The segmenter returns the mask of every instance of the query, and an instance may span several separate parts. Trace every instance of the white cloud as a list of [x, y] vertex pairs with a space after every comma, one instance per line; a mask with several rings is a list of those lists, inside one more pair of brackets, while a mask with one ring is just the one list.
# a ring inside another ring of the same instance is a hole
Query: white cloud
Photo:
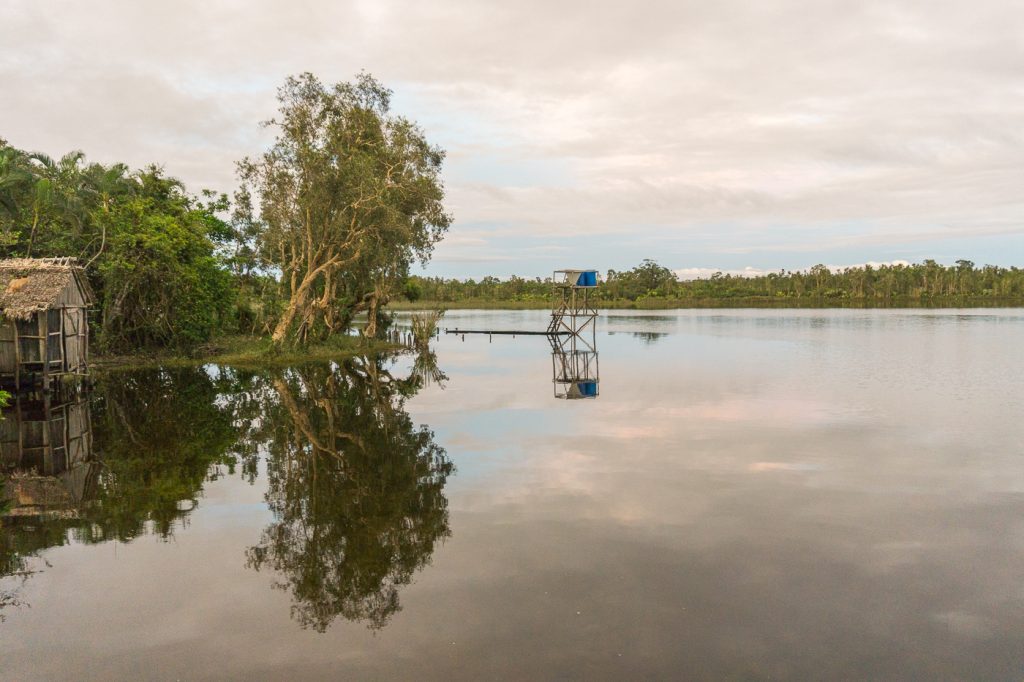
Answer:
[[848, 269], [863, 268], [866, 266], [873, 268], [877, 268], [885, 266], [908, 266], [911, 262], [904, 260], [896, 260], [892, 261], [868, 261], [863, 263], [859, 263], [846, 265], [827, 265], [828, 269], [834, 272], [839, 272]]
[[715, 268], [699, 267], [681, 268], [673, 271], [680, 280], [707, 279], [718, 273], [735, 276], [748, 277], [756, 277], [764, 275], [769, 271], [748, 266], [748, 267], [737, 270], [732, 270], [725, 268]]
[[[673, 271], [680, 280], [708, 279], [717, 273], [734, 276], [745, 277], [758, 277], [766, 275], [773, 271], [748, 266], [742, 269], [715, 268], [701, 267], [680, 268]], [[909, 266], [911, 262], [904, 260], [894, 260], [890, 261], [871, 261], [842, 265], [825, 265], [828, 269], [834, 272], [840, 272], [844, 270], [869, 266], [876, 269], [885, 266]], [[810, 266], [798, 269], [804, 271], [808, 270]]]
[[[819, 260], [901, 257], [985, 241], [1002, 259], [1021, 259], [1024, 230], [1020, 170], [1024, 165], [1024, 96], [1019, 67], [1024, 61], [1024, 8], [1010, 0], [967, 3], [900, 0], [885, 2], [662, 2], [636, 8], [622, 3], [372, 2], [158, 2], [39, 3], [17, 0], [7, 3], [0, 27], [1, 135], [17, 145], [56, 154], [79, 147], [95, 159], [161, 163], [192, 185], [231, 189], [236, 159], [259, 151], [269, 137], [256, 124], [274, 113], [274, 88], [287, 74], [310, 69], [326, 80], [347, 79], [364, 67], [398, 90], [396, 102], [449, 150], [448, 189], [457, 221], [451, 237], [485, 224], [514, 235], [527, 247], [593, 234], [676, 243], [695, 261], [721, 260], [734, 272], [753, 253], [760, 269]], [[528, 260], [479, 244], [471, 257], [508, 259], [511, 271], [530, 271]]]

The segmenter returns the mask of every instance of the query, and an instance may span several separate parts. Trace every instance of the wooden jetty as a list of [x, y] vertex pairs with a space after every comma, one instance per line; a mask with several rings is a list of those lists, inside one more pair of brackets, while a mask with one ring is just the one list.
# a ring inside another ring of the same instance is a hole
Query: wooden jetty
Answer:
[[572, 332], [566, 331], [557, 331], [551, 332], [547, 331], [525, 330], [464, 330], [456, 328], [452, 329], [445, 328], [445, 333], [458, 335], [473, 334], [500, 335], [509, 335], [513, 336], [520, 335], [554, 336], [561, 335], [567, 335]]

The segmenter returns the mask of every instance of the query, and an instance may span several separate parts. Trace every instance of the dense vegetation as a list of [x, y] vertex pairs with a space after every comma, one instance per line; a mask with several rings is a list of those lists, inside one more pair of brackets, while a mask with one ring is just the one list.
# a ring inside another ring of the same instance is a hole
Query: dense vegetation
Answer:
[[[609, 270], [594, 295], [599, 304], [656, 307], [710, 304], [803, 303], [828, 305], [850, 303], [885, 305], [973, 302], [1019, 302], [1024, 300], [1024, 269], [1015, 267], [979, 266], [965, 259], [949, 267], [928, 259], [921, 264], [853, 267], [837, 271], [818, 265], [806, 271], [784, 271], [753, 277], [717, 273], [707, 279], [681, 280], [670, 270], [649, 259], [630, 270], [620, 272]], [[551, 279], [511, 277], [505, 280], [488, 276], [479, 281], [415, 276], [409, 279], [404, 292], [406, 300], [446, 304], [463, 302], [505, 304], [547, 304], [551, 296]]]
[[226, 208], [226, 198], [207, 196], [202, 199], [189, 195], [179, 181], [168, 177], [156, 166], [132, 172], [123, 164], [87, 163], [82, 152], [70, 152], [56, 162], [43, 154], [21, 151], [0, 140], [0, 254], [4, 257], [75, 256], [85, 265], [98, 300], [93, 325], [100, 347], [113, 350], [159, 345], [184, 346], [205, 340], [217, 330], [229, 328], [235, 323], [235, 287], [227, 261], [220, 253], [233, 237], [231, 226], [217, 215]]
[[0, 257], [78, 257], [98, 298], [92, 325], [100, 349], [113, 352], [156, 347], [190, 348], [221, 333], [272, 334], [276, 345], [322, 339], [348, 330], [356, 313], [369, 312], [368, 336], [382, 332], [380, 308], [404, 283], [413, 260], [426, 261], [451, 220], [442, 206], [443, 190], [439, 177], [444, 151], [428, 144], [416, 124], [389, 113], [390, 91], [368, 75], [328, 87], [309, 74], [288, 79], [279, 91], [280, 117], [265, 123], [279, 131], [277, 139], [265, 155], [239, 163], [241, 187], [232, 199], [206, 191], [194, 195], [155, 165], [134, 172], [124, 164], [89, 163], [79, 150], [57, 159], [15, 148], [0, 138]]

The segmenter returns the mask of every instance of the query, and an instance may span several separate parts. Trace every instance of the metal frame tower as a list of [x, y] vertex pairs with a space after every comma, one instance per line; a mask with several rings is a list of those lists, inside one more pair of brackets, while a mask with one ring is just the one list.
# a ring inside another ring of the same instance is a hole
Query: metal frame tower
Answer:
[[599, 393], [599, 369], [596, 345], [596, 324], [597, 312], [589, 300], [589, 291], [597, 287], [597, 270], [556, 270], [552, 279], [554, 303], [547, 332], [552, 349], [552, 374], [554, 397], [562, 399], [575, 399], [596, 398]]
[[592, 333], [595, 327], [597, 312], [589, 302], [589, 291], [597, 287], [597, 270], [578, 270], [570, 269], [555, 271], [552, 279], [554, 304], [547, 332], [550, 335], [565, 333], [572, 335], [578, 335], [587, 330], [589, 326]]

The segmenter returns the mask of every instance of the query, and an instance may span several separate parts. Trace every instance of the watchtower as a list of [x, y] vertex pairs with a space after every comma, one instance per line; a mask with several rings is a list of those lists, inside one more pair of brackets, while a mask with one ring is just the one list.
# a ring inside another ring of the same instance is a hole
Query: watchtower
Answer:
[[571, 335], [578, 335], [587, 330], [594, 331], [597, 313], [589, 301], [589, 292], [597, 287], [597, 270], [566, 269], [555, 271], [552, 280], [554, 288], [554, 303], [547, 331], [549, 335], [567, 333]]

